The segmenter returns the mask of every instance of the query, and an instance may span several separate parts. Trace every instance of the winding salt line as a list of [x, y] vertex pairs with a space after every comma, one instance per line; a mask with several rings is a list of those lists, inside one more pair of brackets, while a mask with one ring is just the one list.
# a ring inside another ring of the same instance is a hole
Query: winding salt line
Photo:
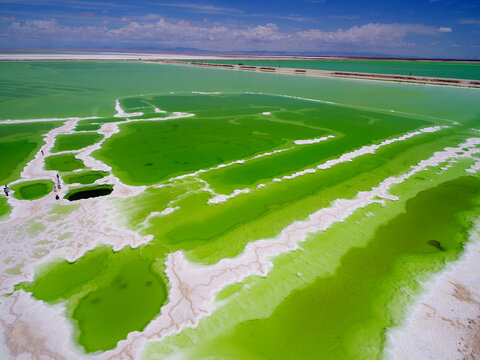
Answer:
[[[364, 146], [361, 148], [348, 153], [343, 154], [338, 158], [330, 160], [318, 165], [314, 168], [308, 168], [280, 178], [274, 178], [271, 182], [279, 183], [286, 180], [291, 180], [307, 174], [313, 174], [321, 170], [325, 170], [342, 163], [352, 161], [356, 158], [368, 154], [375, 154], [376, 151], [382, 147], [386, 146], [393, 143], [403, 141], [415, 136], [425, 133], [431, 133], [436, 132], [449, 127], [447, 126], [432, 126], [434, 127], [429, 127], [418, 130], [393, 139], [387, 139], [379, 144]], [[222, 197], [218, 196], [215, 197], [215, 202], [211, 202], [217, 204], [229, 200], [241, 194], [248, 193], [247, 188], [242, 190], [235, 190], [234, 193], [229, 194]], [[257, 188], [267, 187], [268, 183], [264, 183], [257, 185]]]
[[322, 142], [334, 137], [333, 135], [329, 135], [329, 136], [319, 138], [303, 140], [296, 140], [293, 142], [297, 145], [315, 144], [316, 143]]
[[294, 173], [290, 175], [286, 175], [281, 178], [281, 180], [290, 180], [302, 175], [308, 174], [315, 173], [319, 170], [323, 170], [328, 169], [338, 164], [346, 162], [350, 162], [354, 159], [358, 157], [362, 156], [366, 154], [375, 154], [378, 149], [396, 142], [400, 142], [416, 136], [420, 135], [424, 133], [431, 133], [436, 132], [449, 127], [447, 126], [432, 126], [434, 127], [429, 127], [418, 130], [393, 139], [388, 139], [378, 144], [364, 146], [359, 149], [353, 151], [348, 153], [343, 154], [338, 158], [327, 161], [321, 164], [316, 166], [315, 168], [311, 168]]
[[143, 112], [127, 113], [125, 113], [121, 107], [118, 99], [117, 98], [115, 105], [115, 109], [117, 112], [118, 113], [113, 116], [116, 117], [130, 117], [139, 116], [143, 115]]
[[177, 206], [178, 207], [171, 208], [173, 207], [169, 207], [159, 213], [161, 215], [168, 215], [181, 208]]
[[137, 121], [163, 121], [175, 119], [192, 117], [196, 115], [192, 113], [174, 112], [173, 112], [171, 116], [155, 118], [135, 119], [130, 119], [122, 123]]
[[[290, 147], [288, 148], [280, 149], [259, 154], [249, 158], [237, 160], [227, 163], [220, 164], [210, 168], [205, 169], [201, 169], [191, 173], [181, 175], [168, 179], [167, 182], [184, 179], [191, 177], [196, 177], [201, 174], [212, 171], [231, 166], [237, 164], [243, 164], [253, 160], [258, 159], [264, 157], [271, 156], [276, 154], [294, 149], [294, 147]], [[161, 186], [163, 185], [158, 185]]]
[[246, 188], [244, 189], [238, 189], [234, 190], [234, 192], [228, 195], [220, 194], [208, 200], [208, 204], [216, 204], [224, 202], [241, 194], [246, 194], [250, 192], [250, 189]]
[[[336, 199], [330, 207], [319, 210], [311, 215], [304, 221], [296, 221], [285, 228], [274, 238], [258, 240], [247, 245], [243, 253], [235, 258], [223, 259], [211, 266], [202, 266], [188, 262], [180, 250], [168, 256], [166, 273], [170, 279], [171, 289], [169, 295], [169, 301], [163, 310], [162, 315], [150, 323], [142, 334], [130, 334], [126, 341], [119, 343], [119, 351], [123, 351], [141, 348], [147, 341], [159, 340], [168, 335], [179, 331], [185, 327], [195, 327], [201, 318], [210, 314], [215, 308], [215, 294], [226, 286], [243, 280], [247, 277], [253, 275], [265, 276], [273, 266], [271, 259], [283, 253], [299, 249], [299, 243], [305, 240], [308, 234], [326, 230], [334, 223], [344, 221], [357, 210], [375, 203], [382, 203], [386, 200], [394, 200], [399, 199], [387, 192], [393, 185], [402, 183], [416, 174], [431, 167], [435, 167], [451, 158], [469, 157], [480, 152], [475, 146], [480, 144], [480, 138], [472, 138], [455, 148], [447, 148], [442, 151], [437, 152], [431, 157], [418, 163], [408, 173], [398, 176], [393, 176], [385, 179], [377, 186], [368, 191], [359, 192], [354, 199]], [[188, 294], [181, 289], [189, 289]]]
[[52, 122], [56, 121], [85, 120], [94, 119], [98, 119], [101, 117], [93, 116], [91, 117], [77, 117], [57, 118], [50, 118], [36, 119], [16, 120], [0, 120], [0, 125], [3, 124], [19, 124], [23, 123], [42, 122]]

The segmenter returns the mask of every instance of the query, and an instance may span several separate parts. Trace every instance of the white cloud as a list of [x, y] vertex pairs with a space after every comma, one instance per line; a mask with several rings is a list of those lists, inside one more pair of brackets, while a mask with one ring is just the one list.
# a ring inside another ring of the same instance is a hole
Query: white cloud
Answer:
[[72, 44], [79, 40], [89, 42], [93, 44], [100, 43], [121, 44], [127, 43], [136, 45], [140, 47], [144, 44], [155, 45], [193, 47], [206, 50], [285, 50], [292, 51], [325, 49], [332, 48], [338, 44], [345, 44], [362, 48], [383, 47], [394, 48], [405, 44], [405, 39], [408, 34], [436, 35], [439, 29], [419, 24], [370, 24], [332, 31], [324, 31], [320, 29], [313, 29], [296, 32], [284, 32], [274, 23], [246, 27], [230, 26], [202, 22], [194, 23], [183, 21], [172, 22], [155, 15], [149, 15], [140, 19], [123, 18], [122, 21], [110, 22], [115, 28], [105, 26], [73, 27], [60, 25], [56, 20], [38, 20], [12, 23], [8, 32], [12, 37], [19, 40], [26, 39], [36, 39], [46, 41], [65, 42]]
[[444, 33], [448, 33], [452, 32], [452, 28], [448, 27], [441, 27], [437, 30], [440, 32]]
[[281, 33], [278, 28], [276, 24], [268, 23], [266, 26], [258, 25], [254, 27], [250, 27], [245, 30], [234, 30], [232, 34], [234, 38], [242, 38], [246, 40], [274, 41], [283, 40], [289, 40], [292, 36], [291, 34]]
[[301, 39], [315, 41], [348, 43], [357, 44], [381, 44], [398, 45], [405, 37], [409, 33], [429, 35], [433, 35], [436, 31], [433, 27], [429, 27], [419, 24], [375, 24], [371, 23], [359, 27], [355, 26], [346, 30], [340, 29], [333, 32], [326, 32], [316, 29], [299, 32], [298, 35]]

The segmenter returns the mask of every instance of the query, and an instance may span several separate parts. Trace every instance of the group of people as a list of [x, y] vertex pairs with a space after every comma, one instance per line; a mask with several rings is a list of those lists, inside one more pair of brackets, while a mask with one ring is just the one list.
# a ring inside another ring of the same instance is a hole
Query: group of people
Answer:
[[7, 197], [9, 196], [10, 188], [8, 187], [9, 186], [5, 184], [4, 186], [4, 190], [5, 194]]
[[[53, 186], [53, 190], [56, 194], [58, 188], [58, 190], [61, 190], [61, 184], [59, 174], [56, 175], [57, 179], [57, 183], [55, 185], [55, 180]], [[55, 196], [56, 200], [59, 200], [59, 196], [57, 193]]]

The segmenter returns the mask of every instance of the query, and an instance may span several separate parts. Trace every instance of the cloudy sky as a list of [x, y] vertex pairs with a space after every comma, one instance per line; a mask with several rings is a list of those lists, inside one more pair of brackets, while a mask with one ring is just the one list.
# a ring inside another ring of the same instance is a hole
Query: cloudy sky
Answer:
[[277, 52], [328, 54], [376, 54], [411, 57], [460, 58], [480, 58], [480, 0], [299, 0], [295, 1], [279, 0], [245, 0], [241, 1], [203, 0], [159, 0], [0, 0], [0, 49], [92, 49], [119, 50], [161, 50], [181, 48], [225, 52]]

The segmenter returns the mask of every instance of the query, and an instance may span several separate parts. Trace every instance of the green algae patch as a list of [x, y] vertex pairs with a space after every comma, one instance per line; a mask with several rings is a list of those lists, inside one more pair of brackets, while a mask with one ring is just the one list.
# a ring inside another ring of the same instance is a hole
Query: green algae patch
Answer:
[[73, 184], [77, 183], [82, 184], [90, 184], [108, 175], [109, 173], [105, 171], [85, 171], [83, 172], [79, 172], [70, 174], [62, 175], [62, 180], [67, 184]]
[[88, 287], [88, 282], [104, 271], [108, 257], [107, 252], [103, 247], [90, 252], [75, 262], [69, 262], [65, 260], [58, 260], [42, 266], [37, 269], [34, 282], [32, 283], [21, 283], [15, 288], [31, 292], [34, 297], [41, 300], [52, 303], [63, 301], [68, 299], [81, 290], [84, 286]]
[[[412, 295], [419, 290], [419, 281], [425, 280], [425, 273], [433, 273], [443, 268], [446, 262], [457, 258], [467, 240], [467, 229], [472, 226], [471, 218], [478, 214], [480, 187], [480, 180], [473, 177], [463, 177], [422, 192], [407, 202], [405, 212], [379, 227], [373, 237], [362, 247], [353, 247], [345, 253], [334, 273], [321, 276], [305, 288], [295, 291], [276, 308], [271, 316], [265, 319], [255, 319], [238, 324], [209, 342], [200, 341], [192, 351], [191, 358], [200, 359], [220, 353], [228, 358], [239, 359], [245, 354], [264, 359], [296, 359], [300, 358], [339, 359], [378, 358], [382, 351], [386, 329], [398, 323], [405, 310], [405, 304]], [[295, 254], [289, 254], [275, 260], [275, 266], [280, 268], [287, 257], [292, 258]], [[325, 235], [311, 236], [312, 241], [323, 243]], [[313, 245], [308, 241], [303, 247], [308, 253]], [[431, 245], [431, 239], [442, 245], [442, 249]], [[321, 262], [330, 261], [324, 255], [316, 260]], [[349, 236], [347, 232], [336, 235]]]
[[51, 303], [67, 301], [67, 312], [74, 322], [76, 339], [86, 352], [106, 351], [115, 347], [118, 341], [125, 339], [129, 332], [143, 330], [148, 323], [159, 314], [162, 306], [167, 298], [166, 280], [163, 274], [164, 266], [158, 264], [157, 257], [164, 258], [161, 248], [146, 246], [135, 249], [127, 247], [117, 252], [106, 246], [102, 246], [88, 252], [78, 260], [71, 262], [60, 260], [44, 265], [36, 270], [34, 281], [30, 283], [20, 283], [14, 288], [31, 292], [35, 298]]
[[0, 162], [0, 184], [7, 184], [18, 179], [20, 174], [24, 167], [34, 156], [40, 149], [44, 143], [42, 137], [46, 133], [62, 124], [62, 122], [37, 122], [39, 123], [17, 124], [0, 124], [0, 154], [2, 154], [2, 158]]
[[33, 181], [28, 181], [17, 183], [11, 186], [11, 188], [14, 192], [15, 197], [20, 200], [32, 200], [42, 198], [48, 194], [52, 191], [53, 183], [51, 180], [37, 180]]
[[58, 155], [55, 155], [45, 158], [45, 170], [55, 170], [61, 172], [69, 172], [74, 170], [81, 169], [85, 167], [83, 163], [80, 159], [75, 158], [74, 154], [62, 154]]
[[100, 290], [91, 293], [81, 300], [73, 315], [73, 319], [78, 322], [80, 329], [79, 343], [84, 344], [86, 352], [92, 352], [114, 348], [119, 340], [125, 338], [132, 329], [137, 330], [143, 329], [159, 311], [159, 306], [165, 299], [165, 287], [150, 270], [150, 266], [146, 261], [136, 260], [124, 264], [111, 283]]
[[78, 200], [109, 195], [113, 190], [113, 185], [103, 184], [105, 185], [99, 185], [79, 188], [71, 189], [65, 196], [66, 199], [70, 201], [74, 201]]
[[52, 153], [67, 151], [78, 150], [83, 148], [94, 144], [100, 141], [103, 137], [102, 135], [97, 133], [91, 132], [84, 132], [86, 133], [63, 134], [56, 135], [54, 147], [51, 149]]

